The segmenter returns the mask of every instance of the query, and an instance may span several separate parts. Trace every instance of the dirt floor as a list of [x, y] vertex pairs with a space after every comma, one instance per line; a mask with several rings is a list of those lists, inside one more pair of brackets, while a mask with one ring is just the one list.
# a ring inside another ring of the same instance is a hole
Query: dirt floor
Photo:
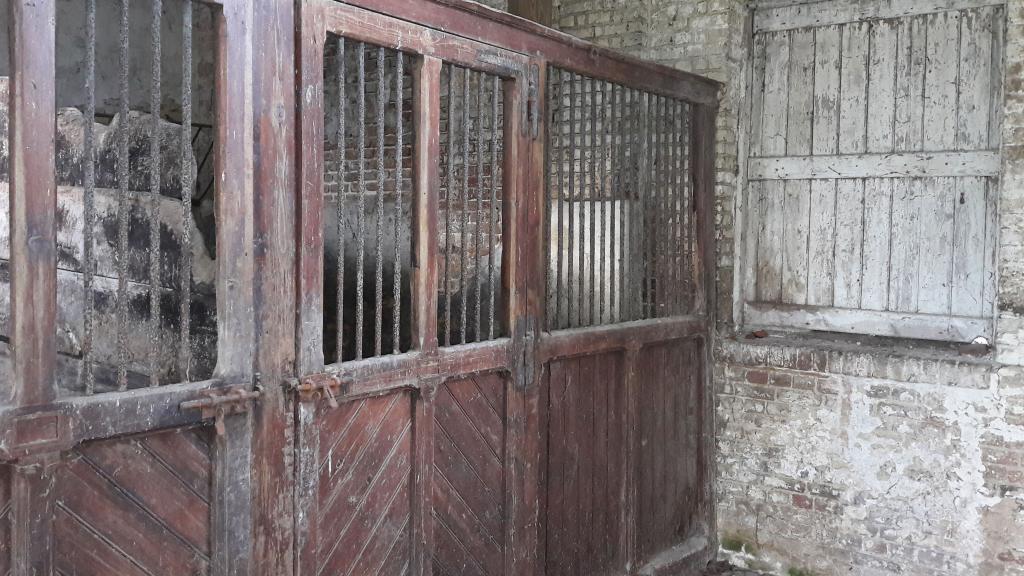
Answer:
[[737, 568], [729, 563], [722, 561], [717, 561], [711, 563], [708, 567], [707, 571], [705, 571], [704, 576], [764, 576], [763, 573], [746, 569]]

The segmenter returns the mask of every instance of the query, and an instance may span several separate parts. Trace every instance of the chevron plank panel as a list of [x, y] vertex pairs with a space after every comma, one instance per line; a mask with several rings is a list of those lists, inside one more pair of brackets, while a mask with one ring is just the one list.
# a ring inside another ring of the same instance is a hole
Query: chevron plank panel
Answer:
[[486, 374], [450, 382], [440, 388], [435, 399], [435, 464], [432, 499], [435, 548], [433, 574], [451, 576], [496, 576], [503, 573], [505, 507], [504, 503], [505, 377], [499, 374]]
[[55, 521], [55, 567], [62, 576], [120, 575], [160, 576], [203, 575], [209, 572], [210, 544], [209, 540], [210, 452], [208, 429], [191, 429], [87, 443], [66, 456], [57, 481], [57, 501]]
[[548, 436], [546, 514], [546, 575], [551, 576], [586, 576], [619, 572], [626, 562], [618, 555], [625, 467], [625, 386], [622, 357], [620, 352], [557, 360], [550, 364], [548, 372]]
[[638, 502], [637, 507], [638, 553], [642, 563], [665, 549], [682, 542], [692, 533], [694, 519], [699, 517], [696, 510], [700, 488], [699, 466], [700, 460], [700, 435], [702, 415], [699, 402], [701, 386], [700, 376], [701, 360], [700, 344], [690, 339], [645, 348], [639, 355], [638, 431], [639, 435], [637, 481]]
[[0, 468], [0, 574], [6, 575], [10, 574], [11, 549], [10, 532], [10, 515], [11, 511], [10, 492], [10, 467], [3, 464]]
[[412, 440], [411, 433], [412, 399], [408, 393], [397, 393], [386, 396], [344, 403], [336, 409], [322, 411], [318, 424], [320, 431], [319, 512], [318, 523], [319, 545], [319, 574], [326, 576], [400, 576], [408, 571]]

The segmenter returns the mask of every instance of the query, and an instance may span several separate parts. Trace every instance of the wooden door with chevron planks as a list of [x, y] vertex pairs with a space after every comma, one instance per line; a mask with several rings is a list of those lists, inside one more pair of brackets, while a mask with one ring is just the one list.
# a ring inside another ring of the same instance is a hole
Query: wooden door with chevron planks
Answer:
[[625, 576], [689, 574], [716, 550], [710, 471], [709, 336], [714, 323], [711, 226], [717, 84], [704, 78], [620, 55], [468, 0], [8, 0], [9, 79], [0, 81], [0, 123], [1, 205], [8, 207], [0, 253], [0, 576]]

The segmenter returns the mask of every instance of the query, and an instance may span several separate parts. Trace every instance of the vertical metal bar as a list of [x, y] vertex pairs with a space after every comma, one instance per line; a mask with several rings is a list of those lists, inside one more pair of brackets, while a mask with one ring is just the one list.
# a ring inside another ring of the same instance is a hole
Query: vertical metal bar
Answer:
[[609, 229], [609, 273], [608, 277], [609, 295], [609, 322], [619, 322], [620, 314], [616, 306], [618, 302], [618, 292], [621, 288], [618, 284], [620, 259], [618, 255], [617, 230], [621, 223], [619, 215], [620, 193], [620, 175], [621, 165], [618, 154], [620, 148], [617, 144], [619, 135], [618, 86], [613, 83], [610, 87], [610, 100], [609, 105], [610, 111], [609, 128], [605, 131], [609, 136], [608, 150], [609, 158], [610, 193], [606, 197], [606, 202], [610, 202]]
[[377, 140], [376, 145], [377, 195], [376, 228], [375, 311], [374, 356], [380, 356], [382, 352], [383, 306], [383, 250], [384, 228], [384, 187], [386, 182], [385, 163], [385, 111], [387, 105], [386, 84], [386, 57], [385, 48], [381, 47], [377, 49], [377, 102], [375, 118], [377, 130], [376, 135]]
[[466, 280], [466, 272], [468, 257], [468, 249], [466, 240], [467, 232], [467, 214], [469, 206], [469, 85], [471, 74], [469, 69], [463, 68], [462, 98], [461, 104], [462, 114], [462, 152], [461, 206], [459, 235], [460, 239], [460, 266], [459, 291], [461, 302], [461, 336], [460, 343], [467, 343], [468, 313], [468, 300]]
[[83, 256], [84, 262], [82, 271], [85, 302], [84, 307], [82, 352], [83, 356], [83, 376], [86, 395], [94, 394], [95, 380], [93, 361], [93, 339], [95, 307], [94, 303], [93, 282], [95, 264], [94, 243], [95, 219], [95, 158], [94, 139], [95, 113], [95, 56], [96, 34], [96, 0], [87, 0], [86, 9], [86, 62], [85, 66], [86, 98], [86, 122], [84, 138], [84, 197]]
[[447, 157], [447, 183], [445, 201], [445, 249], [444, 272], [445, 314], [445, 346], [451, 346], [451, 317], [452, 295], [450, 287], [451, 235], [451, 217], [453, 194], [455, 183], [454, 158], [455, 154], [455, 93], [454, 86], [455, 68], [450, 65], [445, 65], [448, 72], [448, 104]]
[[664, 184], [663, 178], [664, 164], [664, 118], [663, 114], [664, 100], [660, 95], [653, 95], [652, 118], [653, 141], [652, 154], [653, 169], [651, 187], [653, 205], [652, 210], [651, 252], [652, 262], [652, 288], [651, 317], [656, 318], [660, 316], [660, 303], [662, 290], [661, 265], [663, 250], [659, 250], [662, 230], [662, 200]]
[[498, 149], [500, 128], [498, 123], [499, 105], [499, 97], [502, 89], [500, 77], [494, 75], [493, 80], [491, 99], [492, 104], [490, 129], [491, 133], [491, 159], [490, 203], [489, 210], [489, 232], [488, 281], [489, 305], [488, 338], [495, 339], [495, 292], [496, 286], [494, 280], [496, 262], [494, 257], [495, 245], [495, 230], [499, 216], [497, 191], [499, 179]]
[[685, 305], [688, 312], [692, 312], [695, 304], [694, 297], [696, 291], [694, 270], [695, 252], [693, 233], [697, 216], [697, 207], [692, 193], [693, 188], [691, 164], [691, 160], [696, 151], [691, 145], [692, 140], [691, 135], [695, 125], [692, 121], [693, 109], [690, 104], [684, 105], [685, 113], [685, 127], [681, 136], [682, 144], [685, 154], [684, 163], [685, 169], [684, 212], [686, 216], [684, 235], [685, 252], [684, 257], [684, 271], [686, 291], [686, 300]]
[[586, 263], [588, 230], [587, 222], [589, 195], [588, 179], [589, 173], [589, 141], [589, 125], [587, 116], [589, 109], [587, 98], [589, 90], [588, 85], [589, 78], [580, 76], [580, 155], [579, 164], [580, 180], [579, 185], [580, 199], [579, 203], [580, 235], [578, 242], [579, 276], [579, 309], [578, 313], [580, 326], [589, 325], [585, 312], [589, 311], [588, 294], [586, 283], [587, 279], [587, 261]]
[[179, 366], [180, 380], [189, 380], [191, 355], [190, 324], [192, 262], [191, 245], [192, 222], [191, 209], [193, 192], [195, 185], [195, 174], [188, 167], [192, 166], [193, 152], [191, 143], [192, 121], [192, 50], [193, 14], [192, 0], [183, 0], [182, 45], [182, 121], [180, 142], [181, 190], [182, 227], [182, 251], [180, 271], [179, 334], [180, 345], [179, 352]]
[[161, 121], [161, 34], [162, 0], [151, 0], [152, 15], [151, 26], [151, 47], [152, 55], [151, 72], [150, 109], [152, 125], [150, 137], [149, 164], [150, 178], [149, 253], [149, 302], [150, 306], [149, 331], [150, 350], [149, 354], [150, 386], [159, 386], [159, 341], [161, 284], [160, 271], [160, 221], [161, 181], [160, 177], [161, 163], [160, 159]]
[[364, 164], [365, 160], [366, 118], [366, 93], [365, 68], [366, 46], [364, 42], [359, 42], [357, 50], [358, 67], [357, 120], [358, 134], [357, 157], [358, 206], [357, 217], [358, 250], [357, 255], [356, 310], [355, 359], [363, 359], [364, 311], [364, 289], [365, 237], [366, 233], [365, 216], [365, 205], [366, 183]]
[[598, 189], [599, 191], [597, 164], [598, 142], [598, 107], [597, 103], [598, 95], [598, 83], [596, 79], [590, 78], [590, 122], [589, 161], [590, 177], [588, 193], [589, 197], [589, 236], [590, 244], [589, 249], [590, 263], [589, 277], [590, 281], [589, 290], [589, 324], [594, 326], [597, 307], [597, 292], [596, 288], [598, 261], [598, 247], [596, 241], [599, 225], [596, 219], [597, 215]]
[[547, 74], [547, 82], [548, 90], [543, 96], [546, 101], [544, 116], [545, 128], [544, 132], [546, 140], [543, 146], [544, 160], [543, 168], [544, 188], [544, 200], [545, 206], [543, 223], [544, 229], [544, 266], [545, 280], [544, 291], [545, 329], [550, 330], [553, 324], [554, 298], [556, 280], [553, 274], [554, 265], [555, 249], [552, 244], [552, 229], [555, 219], [552, 209], [555, 204], [552, 200], [552, 194], [554, 190], [552, 161], [555, 156], [553, 152], [553, 136], [551, 130], [550, 114], [554, 107], [555, 96], [551, 86], [554, 69], [548, 67]]
[[650, 199], [652, 155], [651, 97], [646, 93], [642, 93], [643, 129], [641, 184], [639, 192], [641, 196], [642, 224], [641, 236], [644, 291], [643, 289], [643, 308], [641, 318], [645, 319], [650, 318], [651, 305], [650, 300], [651, 293], [650, 222]]
[[567, 206], [568, 214], [567, 278], [567, 297], [566, 301], [567, 315], [566, 329], [574, 326], [572, 316], [574, 300], [574, 248], [573, 243], [577, 241], [575, 237], [575, 226], [576, 212], [575, 208], [576, 148], [576, 90], [575, 73], [570, 72], [568, 76], [570, 89], [569, 102], [569, 165], [568, 198]]
[[129, 208], [128, 198], [129, 160], [129, 85], [128, 81], [129, 69], [129, 20], [130, 0], [122, 0], [121, 5], [119, 33], [120, 48], [119, 61], [119, 121], [117, 159], [117, 169], [119, 190], [118, 203], [118, 285], [117, 289], [118, 387], [122, 391], [127, 389], [128, 342], [127, 336], [128, 322], [128, 238]]
[[608, 179], [612, 173], [608, 165], [608, 151], [609, 121], [608, 106], [609, 102], [608, 93], [610, 85], [602, 80], [601, 124], [600, 159], [600, 185], [601, 191], [599, 209], [600, 232], [599, 249], [600, 254], [599, 283], [598, 321], [602, 324], [606, 323], [605, 312], [605, 304], [608, 288], [608, 278], [606, 274], [608, 266], [608, 256], [607, 252], [609, 231], [605, 229], [607, 224]]
[[396, 354], [401, 352], [401, 317], [402, 269], [400, 241], [402, 224], [404, 220], [403, 199], [403, 182], [404, 126], [403, 122], [404, 92], [404, 54], [399, 51], [396, 55], [396, 107], [395, 111], [396, 119], [395, 208], [393, 274], [393, 339], [392, 352]]
[[678, 159], [677, 142], [678, 128], [677, 101], [673, 99], [668, 99], [668, 120], [667, 124], [669, 161], [668, 166], [669, 178], [669, 185], [667, 197], [668, 204], [667, 215], [669, 226], [667, 233], [669, 240], [668, 244], [671, 248], [667, 256], [668, 264], [666, 272], [669, 278], [670, 291], [667, 295], [667, 315], [676, 315], [679, 287], [678, 265], [682, 248], [677, 232], [679, 223], [678, 196], [678, 174], [677, 165]]
[[346, 247], [345, 236], [344, 209], [348, 186], [347, 181], [347, 144], [346, 127], [347, 105], [346, 82], [347, 73], [346, 66], [346, 38], [339, 36], [337, 40], [337, 59], [336, 63], [337, 77], [338, 120], [337, 131], [337, 146], [340, 159], [341, 171], [336, 200], [337, 253], [336, 288], [336, 327], [335, 362], [341, 362], [344, 357], [344, 328]]
[[486, 74], [477, 73], [477, 135], [476, 158], [477, 162], [476, 183], [476, 195], [477, 199], [475, 219], [474, 236], [475, 247], [474, 260], [473, 286], [475, 295], [474, 338], [478, 341], [482, 340], [480, 333], [481, 321], [481, 280], [479, 272], [482, 245], [481, 230], [483, 223], [483, 207], [484, 185], [483, 170], [485, 146], [484, 141], [484, 99]]
[[556, 157], [558, 173], [555, 206], [557, 213], [557, 250], [555, 269], [555, 313], [551, 327], [562, 328], [561, 316], [563, 304], [562, 300], [564, 240], [563, 191], [566, 185], [565, 178], [565, 137], [567, 108], [566, 103], [565, 72], [558, 68], [551, 68], [558, 76], [558, 110], [560, 120], [553, 129], [557, 131], [558, 153]]
[[675, 165], [676, 177], [675, 212], [677, 221], [676, 242], [680, 250], [676, 263], [676, 300], [675, 305], [677, 314], [682, 314], [686, 312], [683, 298], [687, 280], [682, 266], [685, 261], [687, 249], [684, 240], [686, 217], [684, 166], [685, 155], [681, 139], [684, 132], [683, 126], [685, 121], [682, 101], [675, 101], [676, 110], [675, 139], [676, 160]]

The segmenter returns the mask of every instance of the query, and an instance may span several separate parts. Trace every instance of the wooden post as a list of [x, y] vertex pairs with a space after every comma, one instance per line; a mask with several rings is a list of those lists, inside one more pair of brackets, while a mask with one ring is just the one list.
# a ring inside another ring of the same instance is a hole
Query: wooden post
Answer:
[[414, 236], [413, 309], [414, 348], [430, 354], [438, 347], [437, 333], [438, 241], [439, 187], [438, 160], [440, 156], [440, 120], [441, 60], [431, 57], [421, 57], [414, 71], [414, 117], [416, 141], [414, 148], [415, 207], [413, 232]]
[[47, 404], [56, 398], [55, 366], [56, 362], [56, 246], [55, 117], [55, 0], [10, 0], [11, 61], [9, 150], [10, 154], [10, 269], [11, 279], [10, 330], [14, 377], [13, 404], [20, 406]]
[[263, 393], [253, 412], [254, 420], [252, 482], [254, 517], [252, 575], [291, 576], [294, 572], [294, 525], [291, 519], [294, 511], [293, 426], [291, 395], [284, 387], [285, 380], [295, 377], [296, 345], [296, 264], [297, 185], [295, 155], [296, 138], [295, 16], [297, 3], [293, 0], [261, 0], [253, 3], [254, 22], [253, 63], [253, 104], [256, 111], [255, 132], [254, 230], [255, 248], [254, 304], [256, 337], [255, 370], [260, 376]]
[[11, 573], [28, 576], [48, 576], [53, 573], [53, 523], [55, 499], [55, 473], [60, 461], [60, 454], [44, 454], [17, 461], [11, 467], [12, 474], [11, 489]]

